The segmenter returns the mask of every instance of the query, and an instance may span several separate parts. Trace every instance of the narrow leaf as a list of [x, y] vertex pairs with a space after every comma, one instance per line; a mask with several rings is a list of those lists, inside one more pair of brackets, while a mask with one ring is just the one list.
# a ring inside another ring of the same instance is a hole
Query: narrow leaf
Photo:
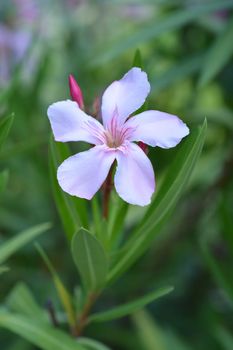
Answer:
[[45, 252], [39, 244], [37, 242], [36, 247], [38, 251], [48, 268], [52, 276], [54, 284], [61, 302], [63, 306], [67, 316], [71, 328], [75, 326], [76, 322], [76, 319], [74, 311], [72, 304], [72, 299], [70, 294], [64, 285], [56, 271]]
[[131, 302], [121, 305], [120, 306], [108, 311], [94, 314], [90, 315], [89, 322], [103, 322], [108, 321], [126, 316], [136, 311], [137, 310], [142, 308], [148, 304], [161, 297], [171, 292], [174, 288], [169, 286], [170, 287], [164, 287], [157, 290], [143, 297]]
[[197, 72], [202, 66], [204, 57], [205, 57], [204, 54], [199, 54], [194, 56], [185, 58], [185, 60], [182, 60], [180, 63], [176, 64], [160, 76], [156, 76], [155, 78], [152, 78], [151, 82], [152, 90], [156, 92], [156, 93], [170, 86], [174, 83], [183, 79]]
[[0, 274], [1, 274], [9, 270], [9, 268], [5, 266], [0, 266]]
[[103, 218], [102, 214], [100, 210], [100, 204], [99, 204], [97, 196], [93, 196], [95, 197], [91, 200], [92, 211], [93, 221], [94, 231], [96, 235], [96, 237], [100, 240], [101, 240], [103, 229]]
[[201, 248], [205, 261], [211, 272], [214, 278], [220, 287], [222, 287], [232, 301], [233, 299], [233, 286], [232, 279], [224, 273], [223, 269], [219, 263], [218, 259], [215, 258], [210, 249], [206, 240], [202, 240], [200, 243]]
[[55, 329], [48, 325], [43, 324], [32, 319], [27, 317], [16, 314], [12, 314], [4, 311], [0, 311], [0, 326], [18, 335], [27, 340], [35, 346], [36, 346], [43, 350], [85, 350], [85, 348], [74, 339], [70, 337], [65, 333], [59, 330]]
[[110, 213], [108, 221], [108, 229], [107, 229], [109, 236], [111, 244], [112, 245], [114, 245], [118, 239], [121, 232], [123, 232], [123, 227], [124, 223], [128, 210], [129, 206], [127, 202], [123, 201], [118, 195], [113, 194], [111, 200]]
[[108, 267], [107, 259], [106, 254], [100, 242], [90, 233], [84, 229], [80, 229], [74, 236], [72, 240], [72, 251], [73, 259], [77, 267], [81, 277], [84, 285], [88, 291], [96, 291], [100, 289], [104, 285], [106, 278]]
[[11, 115], [0, 119], [0, 152], [2, 147], [2, 146], [5, 141], [6, 137], [7, 139], [8, 134], [13, 122], [13, 118], [14, 119], [13, 115]]
[[49, 153], [49, 158], [50, 174], [53, 192], [55, 201], [62, 223], [67, 236], [70, 241], [73, 235], [82, 224], [86, 228], [88, 224], [86, 206], [85, 200], [67, 195], [60, 187], [57, 180], [57, 169], [64, 159], [68, 158], [70, 154], [68, 146], [65, 144], [54, 142], [51, 138]]
[[5, 190], [7, 183], [9, 174], [8, 170], [5, 170], [1, 172], [0, 175], [0, 194]]
[[111, 350], [111, 349], [98, 341], [84, 337], [79, 337], [78, 339], [78, 343], [84, 346], [85, 346], [86, 349], [91, 350]]
[[199, 82], [199, 86], [203, 86], [215, 77], [229, 60], [233, 53], [233, 47], [232, 43], [233, 33], [233, 17], [227, 25], [225, 29], [217, 38], [213, 45], [210, 49], [204, 61], [202, 66], [202, 70]]
[[[166, 343], [165, 338], [163, 333], [158, 326], [157, 326], [152, 317], [146, 310], [140, 310], [133, 315], [132, 319], [136, 327], [137, 334], [139, 335], [140, 343], [142, 344], [140, 344], [143, 349], [150, 350], [165, 350], [169, 349], [166, 345]], [[171, 348], [174, 349], [174, 347]]]
[[135, 54], [132, 67], [136, 67], [143, 68], [142, 57], [141, 58], [141, 53], [139, 49], [137, 49], [135, 53]]
[[119, 40], [114, 43], [112, 39], [110, 44], [105, 43], [105, 49], [101, 48], [100, 54], [96, 56], [94, 60], [92, 60], [92, 65], [99, 65], [111, 60], [117, 57], [123, 53], [131, 48], [137, 47], [141, 44], [144, 44], [149, 41], [169, 31], [173, 31], [181, 27], [190, 22], [197, 20], [201, 17], [209, 13], [224, 9], [232, 8], [233, 4], [232, 0], [224, 0], [220, 1], [214, 0], [207, 3], [199, 4], [192, 6], [192, 8], [178, 10], [170, 14], [158, 21], [153, 21], [150, 25], [146, 26], [145, 25], [135, 32], [130, 36], [121, 37]]
[[221, 327], [219, 328], [218, 328], [214, 334], [221, 344], [223, 350], [232, 350], [233, 348], [233, 339], [232, 332], [228, 331], [225, 329]]
[[30, 318], [38, 320], [46, 321], [47, 322], [48, 321], [43, 310], [39, 306], [35, 300], [35, 299], [32, 293], [25, 283], [19, 282], [14, 288], [11, 292], [7, 299], [7, 305], [10, 309], [12, 311], [29, 317]]
[[150, 350], [188, 350], [195, 349], [187, 345], [177, 334], [170, 330], [166, 328], [161, 328], [157, 323], [155, 319], [145, 310], [141, 310], [132, 315], [132, 320], [135, 325], [136, 330], [140, 340], [141, 340], [141, 345], [143, 349]]
[[189, 179], [200, 155], [204, 142], [207, 126], [206, 120], [200, 129], [190, 135], [183, 143], [178, 153], [168, 171], [165, 180], [150, 206], [145, 216], [142, 220], [139, 226], [131, 237], [126, 243], [119, 255], [117, 256], [115, 264], [110, 272], [108, 279], [111, 281], [120, 275], [136, 261], [138, 257], [142, 255], [150, 245], [154, 238], [161, 230], [162, 226], [164, 226], [185, 189]]
[[32, 240], [36, 237], [50, 229], [51, 225], [50, 223], [43, 223], [45, 224], [38, 225], [20, 233], [13, 238], [2, 244], [0, 248], [0, 264], [2, 263], [7, 259], [14, 253]]
[[149, 350], [191, 350], [190, 346], [187, 345], [177, 334], [166, 328], [162, 328], [157, 324], [155, 319], [144, 309], [137, 312], [132, 315], [132, 320], [135, 325], [138, 334], [144, 349]]

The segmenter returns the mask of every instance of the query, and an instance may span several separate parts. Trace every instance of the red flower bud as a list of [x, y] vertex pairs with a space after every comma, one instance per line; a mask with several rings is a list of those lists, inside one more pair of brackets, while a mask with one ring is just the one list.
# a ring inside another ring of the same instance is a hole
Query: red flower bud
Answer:
[[83, 99], [82, 92], [74, 77], [70, 73], [69, 78], [69, 82], [70, 94], [73, 101], [76, 101], [81, 109], [84, 109], [84, 103]]
[[148, 146], [144, 143], [140, 141], [139, 140], [138, 146], [143, 150], [145, 154], [148, 154]]

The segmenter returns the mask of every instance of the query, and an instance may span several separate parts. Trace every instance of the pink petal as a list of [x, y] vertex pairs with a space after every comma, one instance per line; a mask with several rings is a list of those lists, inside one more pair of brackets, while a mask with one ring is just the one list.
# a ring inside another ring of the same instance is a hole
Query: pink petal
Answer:
[[114, 180], [115, 184], [116, 190], [121, 198], [127, 202], [133, 204], [143, 206], [147, 205], [151, 202], [151, 197], [155, 189], [155, 184], [154, 173], [152, 165], [149, 159], [138, 145], [130, 143], [125, 147], [125, 151], [118, 150], [116, 158], [118, 164]]
[[96, 145], [103, 144], [104, 140], [104, 130], [102, 125], [94, 118], [89, 116], [82, 111], [74, 101], [67, 100], [54, 103], [49, 107], [47, 112], [51, 125], [54, 136], [56, 141], [66, 142], [69, 141], [84, 141]]
[[134, 67], [127, 73], [124, 76], [121, 80], [113, 82], [105, 91], [103, 95], [102, 102], [102, 113], [103, 123], [106, 127], [117, 110], [119, 124], [123, 124], [127, 117], [138, 109], [144, 102], [149, 93], [150, 89], [150, 85], [147, 78], [147, 74], [140, 69], [141, 68]]
[[131, 118], [126, 122], [125, 126], [134, 129], [131, 134], [129, 138], [130, 141], [141, 141], [151, 146], [158, 146], [164, 148], [170, 148], [176, 146], [181, 140], [181, 139], [189, 134], [189, 128], [176, 116], [162, 112], [158, 111], [151, 110], [139, 114]]
[[71, 195], [87, 199], [91, 199], [94, 195], [99, 189], [103, 183], [107, 176], [111, 166], [114, 161], [115, 157], [115, 152], [110, 150], [103, 145], [99, 145], [101, 146], [96, 146], [87, 151], [82, 152], [68, 158], [59, 166], [57, 174], [58, 181], [60, 185], [63, 190]]

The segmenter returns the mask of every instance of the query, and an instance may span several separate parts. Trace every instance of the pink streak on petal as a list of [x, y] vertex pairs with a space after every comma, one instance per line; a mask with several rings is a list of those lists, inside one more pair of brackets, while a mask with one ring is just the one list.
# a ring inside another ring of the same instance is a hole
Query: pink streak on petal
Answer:
[[166, 113], [158, 111], [151, 110], [139, 114], [131, 118], [126, 122], [125, 126], [130, 127], [134, 129], [129, 138], [130, 141], [141, 141], [151, 146], [158, 146], [164, 148], [170, 148], [176, 146], [183, 138], [189, 134], [189, 128], [176, 116]]
[[150, 85], [147, 78], [147, 74], [137, 67], [134, 67], [125, 74], [121, 80], [113, 82], [105, 91], [102, 98], [102, 113], [103, 123], [106, 128], [111, 122], [111, 120], [115, 114], [116, 107], [118, 112], [118, 125], [123, 124], [129, 115], [136, 111], [144, 102], [149, 93], [150, 89]]
[[141, 149], [138, 145], [132, 143], [128, 143], [122, 151], [118, 150], [116, 155], [117, 163], [117, 167], [115, 177], [114, 179], [116, 190], [121, 198], [127, 202], [131, 204], [142, 206], [148, 205], [151, 201], [151, 197], [155, 189], [155, 181], [153, 168], [151, 163], [149, 159]]
[[81, 89], [77, 83], [74, 77], [70, 73], [69, 78], [69, 83], [70, 93], [72, 100], [77, 102], [79, 106], [83, 111], [84, 108], [84, 104], [83, 97]]
[[95, 119], [88, 115], [79, 108], [76, 102], [68, 100], [64, 101], [60, 101], [53, 104], [49, 107], [47, 113], [50, 121], [54, 136], [56, 141], [66, 142], [71, 141], [84, 141], [96, 145], [104, 143], [104, 129], [102, 125]]
[[100, 146], [96, 146], [87, 151], [79, 153], [66, 159], [58, 168], [57, 176], [59, 184], [63, 190], [71, 195], [87, 199], [91, 199], [94, 195], [99, 189], [103, 183], [107, 176], [111, 166], [115, 159], [116, 151], [111, 151], [102, 145]]

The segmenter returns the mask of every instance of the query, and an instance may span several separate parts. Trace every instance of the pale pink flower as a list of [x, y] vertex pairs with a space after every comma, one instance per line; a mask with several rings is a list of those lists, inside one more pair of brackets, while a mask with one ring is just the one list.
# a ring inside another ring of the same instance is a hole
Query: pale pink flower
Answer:
[[73, 141], [84, 141], [96, 145], [87, 151], [82, 152], [68, 158], [59, 166], [57, 174], [58, 181], [62, 189], [71, 195], [87, 199], [91, 199], [100, 188], [105, 180], [115, 159], [117, 164], [114, 180], [116, 191], [122, 199], [129, 203], [143, 206], [149, 204], [155, 188], [155, 181], [153, 167], [148, 157], [136, 143], [140, 141], [153, 147], [158, 146], [164, 148], [174, 147], [180, 142], [182, 138], [189, 134], [189, 128], [177, 117], [160, 111], [150, 110], [131, 117], [129, 116], [141, 107], [149, 93], [150, 87], [146, 73], [139, 68], [133, 67], [120, 81], [115, 81], [104, 91], [101, 108], [103, 125], [98, 121], [81, 110], [76, 102], [68, 100], [54, 103], [48, 109], [48, 115], [54, 135], [56, 141], [64, 142]]

